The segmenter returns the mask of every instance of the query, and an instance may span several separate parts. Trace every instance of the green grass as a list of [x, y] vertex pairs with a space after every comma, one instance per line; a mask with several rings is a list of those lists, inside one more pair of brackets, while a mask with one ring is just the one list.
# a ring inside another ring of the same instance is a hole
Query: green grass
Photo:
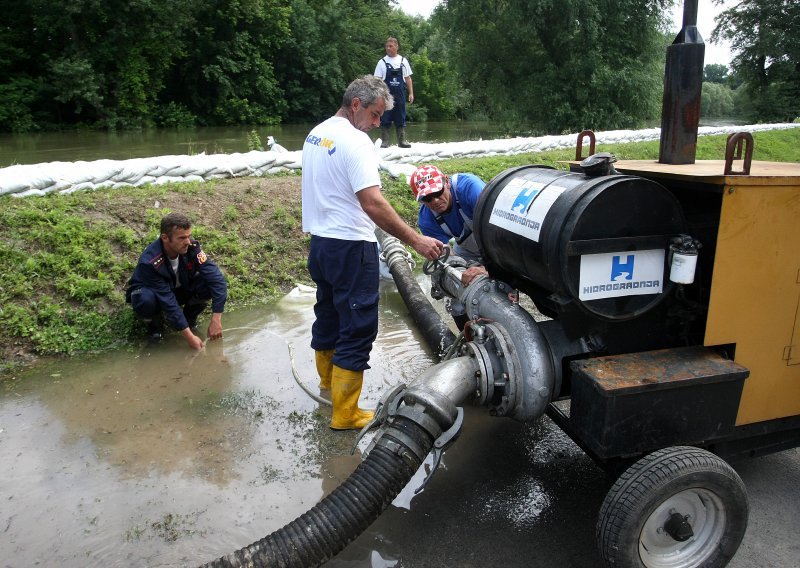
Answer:
[[[0, 373], [13, 369], [18, 353], [70, 355], [87, 351], [96, 351], [137, 340], [141, 327], [124, 301], [123, 288], [143, 248], [157, 237], [157, 227], [161, 217], [171, 209], [189, 209], [195, 221], [194, 235], [223, 269], [229, 282], [228, 309], [273, 301], [299, 281], [308, 283], [305, 261], [310, 238], [302, 233], [300, 200], [278, 191], [268, 196], [253, 184], [271, 184], [270, 177], [258, 181], [190, 183], [23, 198], [0, 197], [0, 343], [3, 347]], [[436, 162], [447, 173], [470, 171], [488, 181], [507, 168], [534, 163], [551, 165], [574, 158], [574, 149], [538, 153]], [[800, 162], [800, 128], [754, 133], [754, 160]], [[394, 180], [384, 176], [385, 196], [408, 223], [415, 224], [418, 207], [404, 179]], [[609, 151], [621, 159], [657, 159], [659, 141], [598, 146], [596, 151]], [[696, 159], [723, 159], [726, 136], [700, 137]]]
[[51, 197], [5, 201], [0, 208], [0, 225], [3, 229], [0, 241], [0, 261], [5, 268], [0, 275], [0, 336], [4, 341], [29, 340], [38, 353], [72, 353], [113, 344], [118, 336], [117, 332], [126, 327], [124, 314], [104, 308], [121, 303], [123, 296], [117, 284], [132, 270], [133, 262], [131, 258], [118, 258], [114, 250], [142, 244], [131, 230], [101, 221], [93, 223], [83, 215], [90, 204], [90, 199], [79, 200]]

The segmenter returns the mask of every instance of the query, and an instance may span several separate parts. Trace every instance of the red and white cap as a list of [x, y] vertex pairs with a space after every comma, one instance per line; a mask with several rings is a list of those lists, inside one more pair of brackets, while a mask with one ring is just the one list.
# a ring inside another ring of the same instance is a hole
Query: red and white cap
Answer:
[[442, 191], [445, 186], [445, 176], [436, 166], [430, 165], [424, 165], [417, 168], [412, 174], [410, 180], [411, 187], [417, 201], [428, 195]]

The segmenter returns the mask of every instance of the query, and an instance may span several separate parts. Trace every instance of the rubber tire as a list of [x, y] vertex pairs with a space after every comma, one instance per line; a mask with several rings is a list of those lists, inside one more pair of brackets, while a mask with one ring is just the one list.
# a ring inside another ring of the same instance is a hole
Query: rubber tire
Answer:
[[[676, 446], [662, 449], [645, 456], [627, 469], [614, 484], [606, 496], [599, 513], [596, 534], [597, 543], [606, 566], [620, 568], [643, 568], [673, 566], [687, 568], [694, 566], [709, 568], [726, 566], [736, 552], [746, 531], [749, 509], [746, 489], [740, 477], [724, 460], [706, 450], [685, 446]], [[713, 493], [724, 514], [720, 537], [708, 557], [694, 563], [678, 562], [665, 557], [663, 562], [647, 564], [640, 556], [639, 547], [646, 521], [661, 504], [687, 490]]]

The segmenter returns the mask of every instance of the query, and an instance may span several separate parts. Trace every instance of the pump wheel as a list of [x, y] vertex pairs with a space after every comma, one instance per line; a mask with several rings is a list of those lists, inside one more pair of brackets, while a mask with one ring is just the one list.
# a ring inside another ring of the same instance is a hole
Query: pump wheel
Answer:
[[641, 459], [625, 471], [608, 492], [599, 513], [596, 536], [600, 551], [607, 565], [619, 568], [709, 568], [726, 566], [739, 547], [747, 526], [748, 508], [746, 489], [738, 474], [724, 461], [710, 452], [692, 447], [678, 446], [658, 450]]

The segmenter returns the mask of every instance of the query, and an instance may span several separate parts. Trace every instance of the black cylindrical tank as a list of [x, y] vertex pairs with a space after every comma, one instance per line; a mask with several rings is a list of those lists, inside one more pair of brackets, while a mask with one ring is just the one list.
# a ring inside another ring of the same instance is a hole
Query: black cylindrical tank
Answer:
[[686, 232], [686, 223], [679, 203], [672, 193], [654, 181], [627, 175], [611, 175], [596, 177], [532, 165], [507, 170], [495, 177], [485, 188], [476, 206], [474, 221], [475, 235], [486, 264], [514, 277], [514, 284], [535, 298], [545, 291], [556, 304], [565, 305], [574, 302], [584, 312], [604, 320], [628, 320], [643, 314], [659, 303], [674, 287], [668, 280], [669, 243], [671, 238]]

